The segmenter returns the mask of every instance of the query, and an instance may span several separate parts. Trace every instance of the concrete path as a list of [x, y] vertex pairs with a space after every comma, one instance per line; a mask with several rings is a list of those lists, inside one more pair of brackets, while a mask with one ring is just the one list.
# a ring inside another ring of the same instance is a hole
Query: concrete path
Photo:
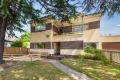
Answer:
[[[72, 77], [76, 80], [92, 80], [89, 78], [84, 74], [76, 71], [62, 64], [58, 61], [57, 60], [45, 59], [41, 59], [40, 57], [36, 58], [38, 57], [31, 57], [28, 55], [24, 55], [26, 56], [14, 57], [13, 56], [12, 61], [31, 61], [40, 60], [51, 63], [52, 64], [57, 68], [61, 70], [67, 74]], [[9, 58], [5, 60], [11, 60], [11, 58], [9, 59]]]
[[[76, 80], [92, 80], [89, 78], [84, 74], [76, 71], [62, 64], [56, 60], [46, 60], [46, 61], [51, 63], [52, 64], [56, 67], [64, 72], [75, 79]], [[45, 60], [44, 59], [44, 61], [45, 61]]]

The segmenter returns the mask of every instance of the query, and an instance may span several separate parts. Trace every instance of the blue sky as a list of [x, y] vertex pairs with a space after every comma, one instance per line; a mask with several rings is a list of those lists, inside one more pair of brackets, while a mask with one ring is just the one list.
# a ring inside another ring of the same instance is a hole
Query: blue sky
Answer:
[[100, 29], [101, 35], [110, 35], [108, 34], [116, 35], [120, 35], [120, 13], [119, 15], [115, 14], [114, 16], [110, 18], [106, 15], [102, 17], [101, 18], [100, 25]]

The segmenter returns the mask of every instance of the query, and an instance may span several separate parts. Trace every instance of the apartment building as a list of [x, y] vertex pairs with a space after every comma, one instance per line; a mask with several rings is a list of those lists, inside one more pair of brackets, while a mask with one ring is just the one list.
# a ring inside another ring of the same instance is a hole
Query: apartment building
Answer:
[[100, 15], [96, 15], [82, 16], [80, 15], [75, 18], [71, 18], [70, 21], [70, 22], [65, 21], [63, 22], [59, 20], [48, 19], [43, 25], [42, 25], [38, 23], [33, 22], [31, 25], [31, 30], [30, 47], [30, 51], [37, 52], [47, 52], [51, 54], [58, 54], [73, 55], [77, 55], [81, 53], [88, 44], [94, 44], [95, 47], [99, 49], [105, 49], [120, 50], [120, 36], [111, 36], [105, 37], [100, 35]]

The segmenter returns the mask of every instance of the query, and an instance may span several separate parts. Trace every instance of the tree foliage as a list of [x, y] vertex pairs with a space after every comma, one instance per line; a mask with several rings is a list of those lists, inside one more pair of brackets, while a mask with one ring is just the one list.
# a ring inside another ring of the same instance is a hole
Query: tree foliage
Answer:
[[30, 33], [27, 33], [27, 32], [21, 36], [21, 38], [13, 42], [12, 42], [11, 46], [14, 47], [23, 47], [28, 48], [30, 44]]
[[[53, 18], [62, 19], [68, 19], [68, 17], [75, 15], [76, 11], [74, 5], [71, 5], [69, 2], [69, 0], [0, 0], [0, 17], [4, 18], [2, 19], [7, 19], [7, 25], [8, 23], [7, 27], [8, 33], [14, 35], [14, 31], [21, 31], [19, 32], [25, 31], [21, 28], [25, 25], [22, 24], [25, 24], [30, 21], [33, 20], [38, 20], [38, 18], [40, 23], [44, 22], [39, 18], [42, 18], [44, 16], [49, 15], [53, 17]], [[34, 7], [37, 3], [39, 8], [40, 6], [40, 9], [37, 9]]]
[[22, 47], [22, 41], [18, 40], [15, 41], [11, 43], [11, 47]]
[[120, 14], [120, 0], [84, 0], [82, 4], [83, 6], [83, 11], [89, 12], [92, 11], [95, 13], [101, 13], [102, 15], [106, 14], [111, 17], [111, 15], [112, 17], [115, 13]]

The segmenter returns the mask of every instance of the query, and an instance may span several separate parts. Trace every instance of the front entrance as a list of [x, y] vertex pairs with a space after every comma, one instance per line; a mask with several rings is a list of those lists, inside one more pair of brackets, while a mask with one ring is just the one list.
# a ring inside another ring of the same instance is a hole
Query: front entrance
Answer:
[[60, 55], [60, 42], [55, 42], [54, 45], [54, 51], [55, 55]]

